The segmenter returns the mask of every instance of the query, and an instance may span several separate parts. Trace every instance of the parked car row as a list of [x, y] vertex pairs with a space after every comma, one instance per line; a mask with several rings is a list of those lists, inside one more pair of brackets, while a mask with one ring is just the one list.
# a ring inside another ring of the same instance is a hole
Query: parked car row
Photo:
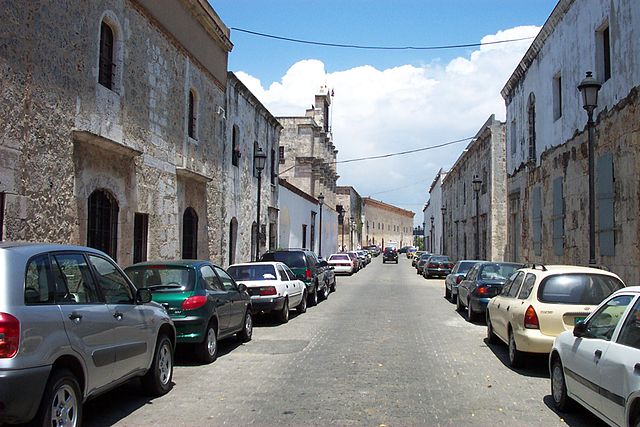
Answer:
[[484, 317], [487, 325], [487, 341], [492, 344], [503, 343], [508, 346], [508, 362], [513, 367], [524, 366], [533, 354], [549, 355], [549, 363], [551, 390], [554, 405], [558, 411], [567, 411], [577, 402], [610, 425], [629, 426], [640, 426], [640, 327], [640, 287], [627, 287], [616, 274], [595, 267], [567, 266], [524, 265], [484, 261], [464, 260], [457, 263], [445, 282], [445, 297], [456, 304], [457, 311], [466, 308], [468, 321]]
[[372, 256], [370, 252], [366, 250], [358, 250], [356, 251], [351, 251], [332, 254], [328, 257], [327, 261], [330, 266], [333, 267], [336, 274], [341, 274], [352, 275], [368, 265], [371, 262]]
[[67, 245], [3, 242], [0, 246], [0, 387], [0, 424], [32, 422], [47, 425], [81, 425], [83, 402], [133, 378], [140, 377], [143, 388], [148, 394], [156, 396], [170, 392], [172, 385], [174, 351], [177, 345], [191, 347], [193, 353], [202, 363], [211, 363], [217, 358], [218, 340], [233, 336], [243, 342], [252, 340], [253, 315], [275, 313], [281, 323], [288, 322], [291, 308], [301, 314], [336, 289], [334, 269], [310, 251], [299, 249], [281, 250], [264, 253], [261, 262], [234, 264], [226, 270], [206, 260], [155, 261], [135, 264], [122, 270], [108, 255], [92, 248]]

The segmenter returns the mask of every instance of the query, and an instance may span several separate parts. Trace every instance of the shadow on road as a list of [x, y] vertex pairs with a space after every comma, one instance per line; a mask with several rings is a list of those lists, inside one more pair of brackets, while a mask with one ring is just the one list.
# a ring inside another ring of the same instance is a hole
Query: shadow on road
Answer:
[[546, 395], [543, 399], [543, 401], [547, 407], [551, 410], [569, 426], [583, 426], [587, 425], [591, 427], [604, 427], [608, 425], [602, 421], [596, 416], [580, 405], [575, 403], [569, 412], [560, 412], [556, 410], [553, 403], [553, 399], [551, 395]]
[[539, 378], [549, 378], [548, 363], [548, 355], [544, 354], [527, 354], [525, 357], [524, 366], [521, 368], [514, 368], [510, 366], [508, 356], [508, 347], [504, 344], [490, 344], [486, 337], [483, 341], [487, 346], [504, 366], [521, 375]]

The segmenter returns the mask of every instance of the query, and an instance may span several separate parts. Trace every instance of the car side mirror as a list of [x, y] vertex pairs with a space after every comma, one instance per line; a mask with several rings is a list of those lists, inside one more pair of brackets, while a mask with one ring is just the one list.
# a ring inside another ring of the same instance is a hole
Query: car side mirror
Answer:
[[148, 303], [152, 301], [152, 294], [150, 290], [146, 288], [141, 288], [136, 290], [136, 303], [140, 304], [144, 304]]
[[573, 331], [573, 335], [580, 338], [582, 337], [586, 337], [588, 332], [587, 324], [583, 321], [580, 321], [575, 324]]
[[238, 290], [243, 293], [247, 293], [248, 291], [248, 290], [247, 286], [243, 283], [239, 283], [238, 286]]

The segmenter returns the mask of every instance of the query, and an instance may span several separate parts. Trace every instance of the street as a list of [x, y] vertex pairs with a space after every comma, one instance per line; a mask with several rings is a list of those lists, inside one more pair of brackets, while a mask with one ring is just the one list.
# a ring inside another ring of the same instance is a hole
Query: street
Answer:
[[438, 425], [602, 425], [597, 418], [580, 407], [569, 415], [554, 413], [552, 406], [546, 358], [535, 358], [525, 369], [514, 371], [507, 366], [506, 346], [488, 346], [485, 341], [486, 327], [484, 323], [470, 324], [443, 296], [443, 279], [426, 280], [417, 275], [403, 253], [398, 264], [382, 264], [382, 257], [375, 258], [369, 266], [351, 277], [338, 277], [337, 292], [299, 317], [293, 313], [290, 322], [281, 326], [271, 319], [257, 319], [252, 341], [242, 346], [233, 339], [221, 342], [219, 358], [212, 365], [200, 365], [184, 351], [177, 352], [173, 391], [163, 397], [149, 400], [140, 393], [139, 385], [134, 381], [89, 402], [85, 407], [85, 425], [90, 426], [121, 425], [358, 425], [377, 426]]

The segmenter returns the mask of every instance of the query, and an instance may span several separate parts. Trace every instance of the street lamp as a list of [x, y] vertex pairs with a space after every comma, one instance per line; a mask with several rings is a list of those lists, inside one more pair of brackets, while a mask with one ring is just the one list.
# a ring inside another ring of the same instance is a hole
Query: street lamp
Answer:
[[589, 215], [588, 219], [589, 225], [589, 264], [595, 264], [595, 212], [594, 182], [595, 178], [594, 173], [594, 128], [593, 113], [597, 105], [598, 92], [601, 86], [601, 84], [593, 78], [591, 71], [587, 71], [585, 77], [577, 88], [581, 92], [583, 100], [583, 108], [587, 111], [588, 117], [587, 127], [588, 129], [588, 168], [589, 190]]
[[431, 215], [430, 220], [430, 252], [433, 253], [434, 253], [433, 235], [434, 223], [434, 217], [435, 216]]
[[476, 213], [475, 236], [475, 259], [478, 260], [480, 259], [479, 242], [479, 194], [483, 180], [477, 175], [474, 175], [472, 183], [473, 190], [475, 194], [475, 209]]
[[350, 234], [349, 232], [350, 240], [350, 250], [353, 250], [353, 230], [355, 226], [355, 218], [351, 217], [350, 217], [349, 221], [350, 229]]
[[318, 197], [319, 205], [319, 213], [320, 211], [319, 220], [319, 247], [318, 251], [319, 253], [319, 257], [322, 258], [322, 211], [325, 197], [324, 197], [323, 193], [320, 193]]
[[257, 172], [258, 185], [257, 186], [257, 214], [256, 225], [257, 223], [256, 232], [256, 245], [255, 260], [258, 261], [259, 259], [260, 247], [260, 210], [261, 188], [261, 175], [266, 163], [267, 154], [259, 146], [254, 156], [254, 165]]
[[344, 213], [345, 213], [344, 209], [342, 205], [336, 205], [336, 209], [338, 213], [338, 218], [340, 226], [341, 224], [341, 228], [342, 242], [341, 251], [344, 251]]
[[445, 255], [445, 217], [446, 211], [447, 209], [445, 205], [443, 204], [441, 208], [442, 216], [442, 254]]

